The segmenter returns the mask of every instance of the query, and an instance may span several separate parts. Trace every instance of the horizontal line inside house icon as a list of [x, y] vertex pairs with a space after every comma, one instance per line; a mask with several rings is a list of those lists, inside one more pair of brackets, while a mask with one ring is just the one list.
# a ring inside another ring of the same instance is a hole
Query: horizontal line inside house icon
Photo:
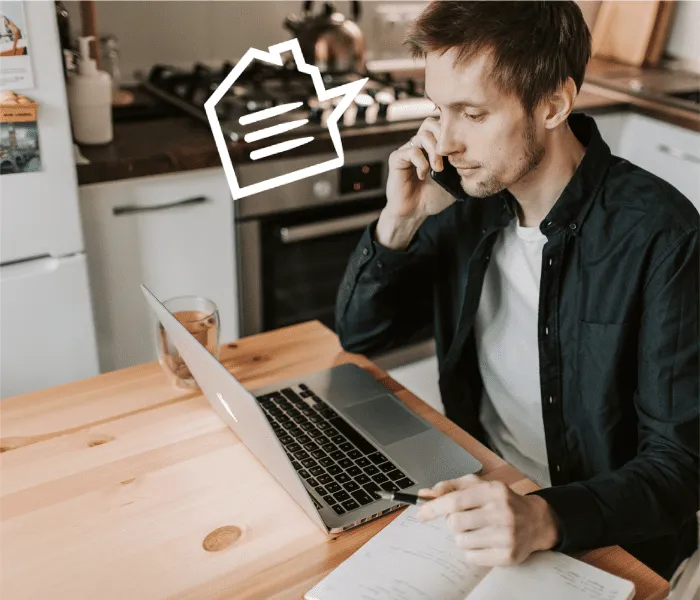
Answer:
[[250, 152], [250, 157], [253, 161], [270, 156], [284, 152], [311, 142], [315, 138], [312, 136], [309, 137], [293, 139]]
[[[260, 129], [249, 133], [244, 136], [245, 142], [254, 142], [287, 132], [297, 128], [302, 127], [308, 123], [308, 119], [299, 119], [290, 122], [277, 124], [273, 126]], [[299, 108], [304, 103], [296, 102], [281, 105], [265, 109], [240, 117], [238, 122], [242, 125], [247, 125], [276, 117]], [[284, 152], [311, 142], [315, 138], [311, 136], [294, 139], [264, 147], [250, 152], [250, 157], [253, 161]]]

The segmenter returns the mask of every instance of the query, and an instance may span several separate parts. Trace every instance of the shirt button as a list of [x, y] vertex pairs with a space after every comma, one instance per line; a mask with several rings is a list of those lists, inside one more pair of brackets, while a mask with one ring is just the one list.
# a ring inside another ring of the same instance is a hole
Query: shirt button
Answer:
[[576, 223], [571, 223], [569, 226], [572, 231], [577, 229], [577, 227]]
[[369, 254], [369, 249], [365, 247], [365, 248], [362, 249], [362, 255], [364, 256], [368, 256]]
[[554, 400], [552, 396], [550, 396], [549, 399], [549, 403], [550, 405], [554, 403]]
[[382, 261], [377, 261], [377, 263], [376, 264], [379, 269], [382, 269], [384, 265], [383, 265]]
[[548, 261], [548, 266], [551, 267], [553, 262], [554, 261], [550, 258]]
[[545, 327], [545, 335], [548, 335], [549, 332], [548, 327]]

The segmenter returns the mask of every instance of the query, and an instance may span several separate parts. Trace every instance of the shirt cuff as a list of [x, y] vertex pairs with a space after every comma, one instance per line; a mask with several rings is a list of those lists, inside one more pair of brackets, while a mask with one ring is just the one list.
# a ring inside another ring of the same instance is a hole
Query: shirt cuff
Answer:
[[418, 249], [417, 234], [405, 250], [396, 250], [384, 246], [376, 240], [375, 233], [378, 218], [367, 227], [366, 234], [371, 244], [371, 250], [370, 254], [372, 270], [385, 271], [387, 270], [392, 271], [398, 269], [411, 261]]
[[574, 483], [565, 485], [546, 488], [525, 494], [530, 495], [535, 494], [545, 499], [552, 508], [558, 520], [559, 530], [559, 543], [551, 550], [567, 553], [607, 545], [603, 541], [603, 521], [601, 512], [591, 492], [582, 485]]

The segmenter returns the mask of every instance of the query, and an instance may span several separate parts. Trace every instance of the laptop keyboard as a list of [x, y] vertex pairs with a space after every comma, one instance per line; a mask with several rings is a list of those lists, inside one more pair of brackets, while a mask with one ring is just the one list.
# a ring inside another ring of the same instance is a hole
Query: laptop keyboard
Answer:
[[284, 446], [289, 458], [297, 472], [338, 515], [357, 509], [378, 499], [376, 492], [380, 490], [397, 491], [407, 488], [415, 484], [401, 470], [343, 419], [304, 384], [299, 384], [299, 392], [286, 388], [257, 398], [278, 438]]

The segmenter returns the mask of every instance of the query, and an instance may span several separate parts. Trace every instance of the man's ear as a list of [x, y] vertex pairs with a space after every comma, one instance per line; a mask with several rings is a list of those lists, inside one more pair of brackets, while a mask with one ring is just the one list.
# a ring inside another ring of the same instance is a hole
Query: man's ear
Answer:
[[545, 102], [544, 126], [548, 129], [554, 129], [567, 119], [573, 108], [575, 99], [577, 95], [577, 91], [575, 83], [570, 76]]

